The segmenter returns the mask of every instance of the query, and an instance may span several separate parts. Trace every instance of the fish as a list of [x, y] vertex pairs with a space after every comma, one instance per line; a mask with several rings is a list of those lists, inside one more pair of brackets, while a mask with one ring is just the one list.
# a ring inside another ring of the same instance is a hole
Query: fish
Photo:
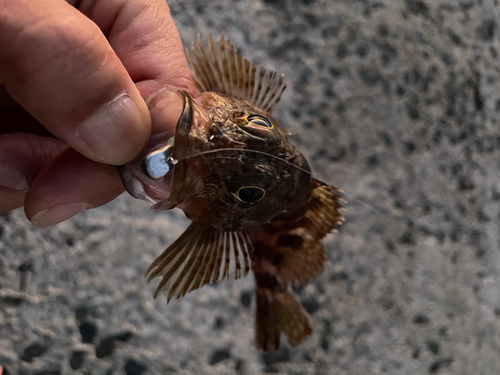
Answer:
[[278, 350], [283, 332], [291, 346], [297, 346], [309, 337], [313, 330], [311, 317], [291, 293], [293, 287], [307, 285], [317, 278], [329, 264], [321, 241], [330, 231], [335, 231], [344, 220], [340, 212], [343, 207], [342, 191], [313, 177], [310, 166], [302, 154], [288, 139], [289, 133], [279, 121], [271, 115], [286, 87], [285, 79], [274, 71], [258, 67], [245, 58], [223, 35], [216, 43], [210, 33], [206, 47], [199, 36], [186, 53], [199, 96], [194, 98], [184, 91], [178, 91], [184, 103], [174, 136], [167, 139], [161, 135], [155, 139], [141, 157], [141, 165], [120, 170], [125, 187], [134, 197], [151, 199], [154, 210], [181, 209], [192, 222], [182, 235], [151, 263], [146, 272], [148, 282], [156, 278], [161, 278], [154, 295], [165, 294], [167, 303], [215, 281], [240, 279], [253, 271], [256, 287], [255, 335], [257, 348], [266, 352]]

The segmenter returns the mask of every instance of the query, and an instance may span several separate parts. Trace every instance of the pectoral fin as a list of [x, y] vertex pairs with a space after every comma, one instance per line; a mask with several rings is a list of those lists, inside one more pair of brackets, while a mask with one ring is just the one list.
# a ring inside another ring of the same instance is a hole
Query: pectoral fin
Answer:
[[253, 264], [253, 248], [247, 233], [242, 231], [225, 232], [209, 226], [193, 222], [180, 237], [169, 247], [151, 264], [146, 273], [148, 282], [159, 275], [163, 277], [155, 292], [155, 298], [162, 289], [168, 293], [167, 302], [174, 298], [179, 298], [190, 292], [214, 281], [221, 280], [238, 279], [248, 274]]
[[[306, 285], [317, 277], [324, 269], [328, 263], [328, 259], [320, 241], [325, 235], [344, 221], [339, 211], [343, 200], [339, 196], [338, 190], [315, 179], [311, 179], [311, 198], [307, 204], [294, 210], [289, 211], [274, 218], [270, 223], [250, 230], [251, 237], [260, 243], [266, 244], [267, 251], [262, 253], [261, 257], [267, 257], [277, 270], [277, 275], [281, 282], [287, 285], [295, 284]], [[256, 250], [260, 255], [260, 251], [256, 246]]]

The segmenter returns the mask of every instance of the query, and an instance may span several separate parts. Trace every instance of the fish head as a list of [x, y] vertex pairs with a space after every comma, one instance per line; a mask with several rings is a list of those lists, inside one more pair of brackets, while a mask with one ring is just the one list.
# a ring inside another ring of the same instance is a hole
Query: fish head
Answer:
[[221, 94], [210, 92], [203, 93], [196, 99], [191, 98], [187, 92], [181, 92], [185, 102], [184, 110], [177, 126], [173, 154], [177, 162], [172, 180], [172, 194], [168, 199], [184, 211], [187, 217], [196, 222], [206, 223], [223, 230], [237, 230], [267, 222], [293, 205], [306, 202], [310, 193], [310, 168], [305, 158], [287, 139], [288, 133], [278, 121], [267, 113], [250, 103]]

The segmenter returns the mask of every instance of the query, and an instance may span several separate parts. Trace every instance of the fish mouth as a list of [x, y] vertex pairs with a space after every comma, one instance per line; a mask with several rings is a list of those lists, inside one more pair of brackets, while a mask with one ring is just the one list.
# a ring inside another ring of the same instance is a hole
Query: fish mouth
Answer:
[[185, 90], [176, 92], [183, 100], [182, 112], [178, 119], [174, 134], [165, 132], [156, 134], [151, 137], [148, 144], [135, 160], [118, 168], [122, 182], [125, 188], [133, 197], [155, 203], [150, 207], [156, 210], [169, 210], [181, 203], [186, 196], [186, 191], [189, 153], [191, 152], [191, 133], [194, 126], [199, 122], [195, 119], [202, 118], [200, 110], [190, 95]]
[[186, 182], [187, 170], [187, 159], [190, 143], [189, 136], [193, 123], [193, 100], [188, 92], [184, 91], [179, 91], [180, 96], [183, 98], [183, 109], [178, 121], [175, 132], [173, 152], [173, 158], [178, 162], [175, 166], [172, 181], [172, 189], [168, 200], [171, 204], [176, 205], [180, 203], [181, 199], [181, 195]]

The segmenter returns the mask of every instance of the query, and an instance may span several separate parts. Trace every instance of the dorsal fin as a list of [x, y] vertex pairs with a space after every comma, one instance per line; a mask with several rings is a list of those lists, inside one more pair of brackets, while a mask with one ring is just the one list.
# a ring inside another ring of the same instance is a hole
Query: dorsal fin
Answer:
[[211, 33], [208, 38], [208, 53], [203, 46], [199, 34], [195, 43], [191, 44], [191, 50], [186, 49], [186, 55], [193, 69], [193, 79], [199, 92], [213, 91], [246, 101], [270, 114], [279, 101], [286, 86], [282, 75], [278, 76], [276, 72], [262, 68], [258, 68], [236, 51], [232, 44], [222, 36], [218, 42], [214, 43]]

